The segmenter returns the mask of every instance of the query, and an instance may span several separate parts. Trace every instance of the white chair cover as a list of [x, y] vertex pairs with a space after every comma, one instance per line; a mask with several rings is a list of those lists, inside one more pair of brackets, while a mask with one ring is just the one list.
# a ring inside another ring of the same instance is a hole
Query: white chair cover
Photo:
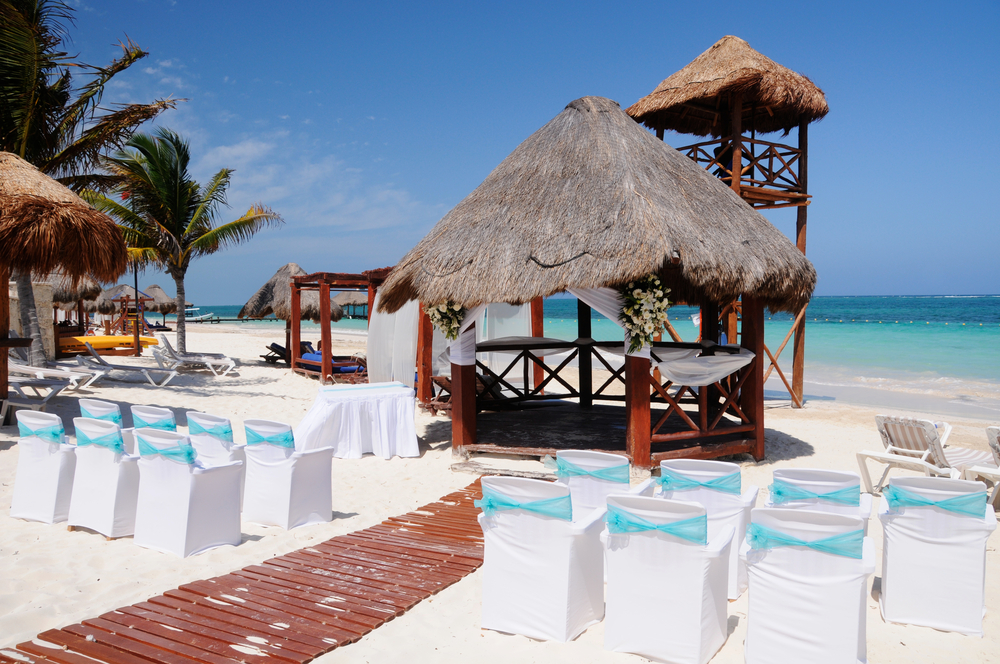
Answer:
[[[147, 424], [153, 424], [165, 420], [169, 420], [176, 429], [176, 419], [172, 410], [165, 408], [152, 406], [132, 405], [130, 409], [133, 419], [133, 428], [141, 428], [143, 421]], [[136, 421], [137, 416], [141, 421]]]
[[[136, 514], [134, 541], [136, 545], [185, 557], [224, 545], [238, 545], [241, 540], [239, 501], [240, 462], [207, 468], [195, 462], [184, 463], [159, 455], [141, 457], [139, 461], [140, 480]], [[186, 435], [172, 432], [146, 428], [136, 431], [137, 442], [163, 449], [189, 443]]]
[[[76, 451], [76, 466], [73, 491], [68, 518], [68, 526], [89, 528], [110, 538], [132, 535], [134, 531], [140, 475], [137, 463], [140, 457], [117, 453], [113, 450], [96, 444], [78, 445]], [[73, 419], [78, 441], [81, 433], [91, 440], [121, 432], [114, 422], [81, 417]]]
[[419, 457], [419, 451], [415, 429], [415, 391], [397, 382], [360, 385], [345, 385], [323, 388], [318, 392], [316, 400], [295, 431], [296, 448], [303, 451], [331, 446], [337, 458], [358, 459], [368, 452], [389, 460], [392, 456]]
[[[301, 451], [264, 442], [247, 445], [246, 452], [247, 465], [243, 512], [246, 521], [288, 529], [332, 520], [332, 447], [326, 447]], [[251, 430], [267, 438], [292, 432], [286, 423], [252, 419], [244, 422], [249, 442]]]
[[[53, 443], [36, 436], [29, 436], [18, 439], [18, 459], [14, 490], [11, 503], [10, 513], [12, 517], [52, 524], [67, 520], [70, 504], [76, 459], [74, 446], [65, 443], [65, 436], [62, 443]], [[33, 430], [40, 430], [54, 426], [62, 426], [62, 422], [58, 415], [37, 411], [19, 410], [15, 414], [18, 422]]]
[[[87, 418], [108, 419], [108, 416], [116, 416], [120, 421], [122, 414], [118, 404], [111, 402], [93, 399], [78, 398], [78, 402], [81, 410], [81, 417]], [[123, 426], [123, 421], [119, 426]]]
[[[857, 473], [822, 469], [791, 468], [787, 469], [774, 469], [773, 478], [807, 491], [818, 494], [823, 494], [861, 486], [861, 478]], [[829, 513], [860, 516], [864, 520], [866, 536], [872, 505], [872, 494], [861, 492], [858, 506], [816, 498], [789, 500], [775, 505], [770, 496], [765, 502], [765, 507], [804, 509]]]
[[[735, 530], [729, 525], [703, 545], [658, 531], [612, 534], [605, 532], [607, 566], [607, 591], [605, 625], [605, 650], [633, 653], [653, 660], [685, 664], [703, 664], [709, 661], [727, 640], [727, 598], [728, 558]], [[621, 509], [657, 525], [695, 518], [706, 514], [705, 508], [699, 504], [632, 495], [610, 495], [606, 505]]]
[[556, 481], [569, 487], [573, 509], [574, 521], [580, 518], [587, 518], [594, 509], [605, 509], [607, 496], [616, 493], [628, 493], [630, 486], [628, 481], [629, 475], [629, 458], [620, 455], [588, 450], [565, 450], [557, 452], [557, 459], [562, 459], [586, 471], [592, 471], [625, 466], [624, 473], [626, 481], [622, 483], [588, 475], [569, 476]]
[[[739, 553], [740, 546], [743, 541], [751, 510], [755, 505], [758, 493], [758, 486], [743, 487], [740, 495], [702, 487], [684, 490], [658, 491], [656, 495], [663, 498], [697, 503], [705, 507], [708, 517], [708, 535], [710, 542], [727, 528], [734, 528], [734, 541], [729, 551], [728, 568], [728, 599], [736, 599], [746, 590], [748, 582], [745, 561], [741, 560]], [[734, 463], [693, 459], [661, 461], [661, 469], [666, 468], [674, 473], [703, 483], [741, 471], [740, 466]]]
[[[572, 640], [589, 626], [600, 621], [604, 614], [601, 536], [603, 510], [594, 510], [589, 518], [581, 518], [572, 522], [519, 509], [498, 511], [492, 518], [479, 514], [485, 541], [482, 600], [482, 628], [520, 635], [531, 638], [564, 642]], [[483, 477], [483, 486], [519, 502], [533, 501], [567, 496], [570, 490], [565, 485], [539, 480], [511, 477]]]
[[[744, 649], [747, 664], [783, 662], [809, 662], [813, 664], [866, 663], [866, 642], [865, 619], [867, 579], [875, 570], [875, 551], [871, 538], [864, 537], [862, 558], [858, 559], [815, 550], [801, 546], [782, 546], [769, 549], [751, 549], [745, 540], [741, 551], [747, 559], [749, 580], [748, 626]], [[751, 522], [807, 542], [811, 542], [863, 529], [862, 518], [805, 510], [757, 508], [751, 511]]]
[[[228, 418], [189, 410], [186, 414], [189, 430], [188, 435], [191, 443], [197, 453], [199, 462], [206, 466], [224, 465], [236, 461], [242, 462], [241, 470], [240, 491], [241, 507], [244, 493], [246, 466], [245, 444], [238, 444], [219, 435], [212, 433], [212, 430], [221, 427], [228, 427], [232, 432], [232, 424]], [[201, 427], [206, 432], [191, 433], [192, 423]]]
[[[883, 494], [878, 514], [884, 533], [882, 586], [879, 600], [883, 619], [889, 622], [913, 624], [978, 636], [983, 636], [982, 621], [985, 610], [985, 574], [987, 541], [998, 524], [992, 505], [985, 505], [983, 516], [975, 517], [955, 513], [935, 506], [906, 506], [893, 513]], [[891, 478], [889, 484], [933, 501], [938, 501], [970, 493], [984, 492], [986, 487], [980, 482], [930, 477]]]

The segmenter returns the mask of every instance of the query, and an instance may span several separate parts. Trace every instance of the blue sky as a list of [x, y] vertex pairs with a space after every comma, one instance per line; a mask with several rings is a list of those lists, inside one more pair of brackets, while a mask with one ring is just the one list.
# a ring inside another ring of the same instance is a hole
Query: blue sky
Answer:
[[[738, 35], [763, 54], [809, 77], [825, 91], [832, 112], [810, 128], [810, 194], [808, 253], [819, 273], [817, 295], [1000, 293], [1000, 212], [995, 200], [1000, 174], [1000, 79], [995, 69], [1000, 59], [1000, 6], [996, 3], [791, 3], [556, 2], [454, 3], [232, 2], [79, 0], [70, 49], [86, 62], [102, 65], [117, 55], [116, 42], [127, 35], [151, 54], [114, 83], [104, 103], [143, 101], [169, 96], [188, 99], [157, 120], [191, 140], [194, 175], [203, 182], [221, 167], [235, 168], [229, 199], [232, 219], [256, 201], [270, 206], [285, 217], [285, 226], [262, 233], [245, 245], [194, 261], [186, 283], [188, 299], [201, 304], [241, 304], [282, 264], [293, 260], [309, 271], [353, 272], [395, 263], [522, 141], [581, 95], [607, 96], [627, 107], [726, 34]], [[795, 211], [779, 209], [767, 215], [783, 232], [794, 233]], [[156, 282], [173, 293], [170, 278], [150, 271], [140, 277], [140, 286]], [[695, 141], [687, 137], [667, 137], [676, 146]]]

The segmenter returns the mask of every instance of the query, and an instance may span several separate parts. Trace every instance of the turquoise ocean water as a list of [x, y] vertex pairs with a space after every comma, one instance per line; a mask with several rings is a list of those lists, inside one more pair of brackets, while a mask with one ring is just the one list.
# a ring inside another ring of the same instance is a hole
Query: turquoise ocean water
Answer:
[[[814, 297], [807, 310], [805, 382], [807, 398], [903, 406], [909, 403], [943, 412], [955, 412], [975, 416], [1000, 418], [1000, 295], [966, 296]], [[576, 299], [556, 296], [545, 301], [545, 335], [551, 337], [574, 340], [577, 336]], [[775, 353], [791, 327], [792, 316], [785, 313], [766, 313], [765, 337], [768, 347]], [[690, 319], [697, 309], [677, 305], [669, 310], [672, 324], [684, 340], [694, 340], [699, 332]], [[596, 312], [592, 314], [592, 336], [599, 340], [621, 340], [620, 328]], [[211, 312], [224, 318], [235, 318], [240, 306], [200, 305], [200, 313]], [[365, 331], [366, 320], [342, 319], [334, 329]], [[790, 375], [792, 349], [790, 341], [779, 359], [780, 366]], [[778, 397], [782, 387], [775, 373], [767, 384], [768, 392]], [[244, 323], [240, 325], [273, 326], [276, 333], [283, 329], [283, 321]], [[305, 323], [305, 330], [315, 325]]]

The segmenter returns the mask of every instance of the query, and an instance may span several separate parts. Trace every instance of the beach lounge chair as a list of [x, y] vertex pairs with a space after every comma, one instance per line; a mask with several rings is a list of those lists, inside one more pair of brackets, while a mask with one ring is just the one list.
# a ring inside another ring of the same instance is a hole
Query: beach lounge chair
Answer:
[[605, 509], [599, 508], [574, 520], [568, 486], [541, 480], [513, 477], [483, 477], [483, 500], [475, 503], [484, 510], [477, 518], [484, 533], [485, 546], [482, 587], [482, 628], [543, 640], [569, 642], [604, 616], [602, 545], [600, 539]]
[[993, 457], [993, 464], [980, 464], [966, 468], [963, 479], [970, 480], [986, 480], [993, 483], [993, 490], [990, 501], [994, 508], [1000, 508], [1000, 426], [991, 426], [986, 429], [987, 438]]
[[259, 356], [265, 361], [270, 364], [275, 364], [279, 361], [286, 361], [287, 353], [287, 349], [279, 344], [277, 343], [271, 343], [267, 348], [267, 354]]
[[727, 570], [727, 597], [736, 600], [747, 588], [747, 572], [745, 562], [740, 559], [739, 552], [750, 517], [750, 512], [757, 500], [758, 486], [742, 487], [741, 470], [738, 464], [711, 460], [680, 459], [660, 462], [660, 477], [655, 480], [659, 486], [656, 495], [660, 498], [698, 503], [705, 507], [708, 520], [708, 537], [710, 541], [729, 527], [735, 531], [733, 544], [728, 551]]
[[139, 483], [138, 455], [126, 455], [121, 428], [112, 421], [80, 417], [73, 420], [76, 433], [76, 466], [68, 519], [68, 528], [83, 527], [97, 532], [109, 539], [131, 535], [134, 531]]
[[[992, 460], [990, 453], [964, 448], [944, 448], [952, 429], [949, 423], [895, 416], [877, 415], [876, 424], [886, 450], [885, 452], [864, 451], [856, 453], [866, 493], [878, 493], [884, 484], [890, 470], [894, 467], [905, 468], [924, 473], [929, 476], [960, 478], [965, 467], [976, 465]], [[887, 465], [877, 486], [873, 489], [866, 461], [870, 459]]]
[[230, 419], [201, 412], [188, 411], [186, 415], [188, 422], [188, 435], [200, 461], [207, 466], [223, 465], [236, 461], [243, 463], [241, 470], [240, 496], [241, 510], [245, 483], [246, 465], [245, 444], [235, 444]]
[[[746, 664], [771, 664], [775, 662], [809, 662], [813, 664], [866, 662], [866, 622], [867, 579], [875, 570], [875, 549], [871, 538], [863, 536], [863, 521], [860, 517], [805, 510], [757, 508], [751, 511], [751, 522], [740, 554], [747, 560], [749, 578], [747, 626], [744, 651]], [[934, 579], [924, 578], [925, 583], [936, 583]]]
[[18, 411], [16, 415], [20, 436], [18, 443], [18, 458], [14, 489], [10, 509], [11, 517], [51, 524], [66, 521], [69, 512], [76, 459], [75, 446], [68, 444], [61, 419], [56, 415], [42, 412]]
[[164, 335], [159, 335], [163, 345], [163, 353], [156, 349], [152, 349], [154, 357], [159, 365], [164, 369], [175, 370], [184, 367], [195, 367], [202, 365], [217, 376], [225, 376], [236, 366], [236, 362], [224, 355], [207, 353], [203, 354], [179, 353], [172, 348]]
[[[105, 361], [88, 342], [83, 343], [92, 357], [86, 358], [79, 355], [77, 359], [81, 366], [88, 367], [99, 367], [110, 372], [118, 372], [143, 375], [153, 387], [164, 387], [179, 373], [175, 370], [160, 368], [134, 366], [130, 365], [111, 364]], [[152, 375], [164, 375], [163, 380], [158, 384]]]
[[251, 419], [244, 422], [247, 438], [246, 455], [247, 463], [243, 515], [247, 521], [289, 529], [310, 524], [332, 521], [332, 487], [331, 474], [333, 447], [326, 447], [304, 451], [296, 450], [292, 428], [286, 424], [267, 420]]
[[997, 526], [995, 511], [986, 503], [986, 488], [984, 483], [934, 477], [892, 478], [883, 494], [878, 514], [883, 530], [883, 568], [879, 603], [883, 619], [890, 622], [925, 626], [940, 630], [983, 636], [982, 622], [985, 611], [985, 577], [987, 541]]
[[0, 407], [0, 422], [4, 422], [9, 406], [21, 407], [44, 412], [49, 401], [70, 385], [68, 380], [45, 379], [17, 376], [9, 376], [8, 381], [8, 387], [15, 392], [14, 396], [9, 394]]
[[239, 545], [241, 538], [239, 503], [240, 462], [236, 461], [226, 465], [206, 467], [197, 462], [196, 454], [186, 435], [168, 431], [146, 428], [135, 431], [140, 457], [139, 463], [140, 479], [136, 513], [134, 541], [136, 545], [185, 557], [224, 545]]
[[66, 390], [74, 390], [88, 387], [107, 374], [107, 370], [78, 367], [71, 369], [67, 367], [48, 368], [31, 366], [20, 362], [11, 360], [8, 365], [10, 373], [32, 376], [41, 379], [67, 380], [69, 384]]
[[773, 482], [769, 489], [769, 495], [764, 507], [800, 509], [859, 516], [864, 520], [866, 535], [868, 521], [871, 515], [872, 501], [871, 494], [859, 492], [861, 480], [858, 474], [852, 472], [821, 469], [797, 468], [793, 469], [776, 469], [773, 473]]
[[652, 660], [688, 664], [706, 664], [726, 642], [728, 632], [727, 597], [728, 559], [735, 535], [734, 527], [728, 525], [714, 537], [708, 537], [706, 509], [701, 505], [651, 497], [628, 495], [612, 495], [607, 498], [607, 529], [603, 535], [607, 565], [607, 591], [604, 628], [604, 646], [606, 650], [637, 654]]

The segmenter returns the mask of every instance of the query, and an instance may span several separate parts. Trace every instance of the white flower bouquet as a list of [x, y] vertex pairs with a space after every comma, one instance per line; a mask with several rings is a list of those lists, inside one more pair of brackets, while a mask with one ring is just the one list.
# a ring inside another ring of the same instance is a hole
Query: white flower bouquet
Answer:
[[629, 353], [632, 354], [642, 349], [645, 345], [652, 346], [654, 336], [662, 331], [667, 320], [669, 303], [666, 295], [670, 290], [663, 287], [659, 278], [653, 274], [629, 283], [619, 290], [624, 302], [619, 319], [630, 335]]
[[467, 311], [459, 305], [450, 301], [444, 304], [430, 305], [424, 307], [424, 311], [428, 316], [433, 324], [450, 340], [457, 339], [461, 325]]

